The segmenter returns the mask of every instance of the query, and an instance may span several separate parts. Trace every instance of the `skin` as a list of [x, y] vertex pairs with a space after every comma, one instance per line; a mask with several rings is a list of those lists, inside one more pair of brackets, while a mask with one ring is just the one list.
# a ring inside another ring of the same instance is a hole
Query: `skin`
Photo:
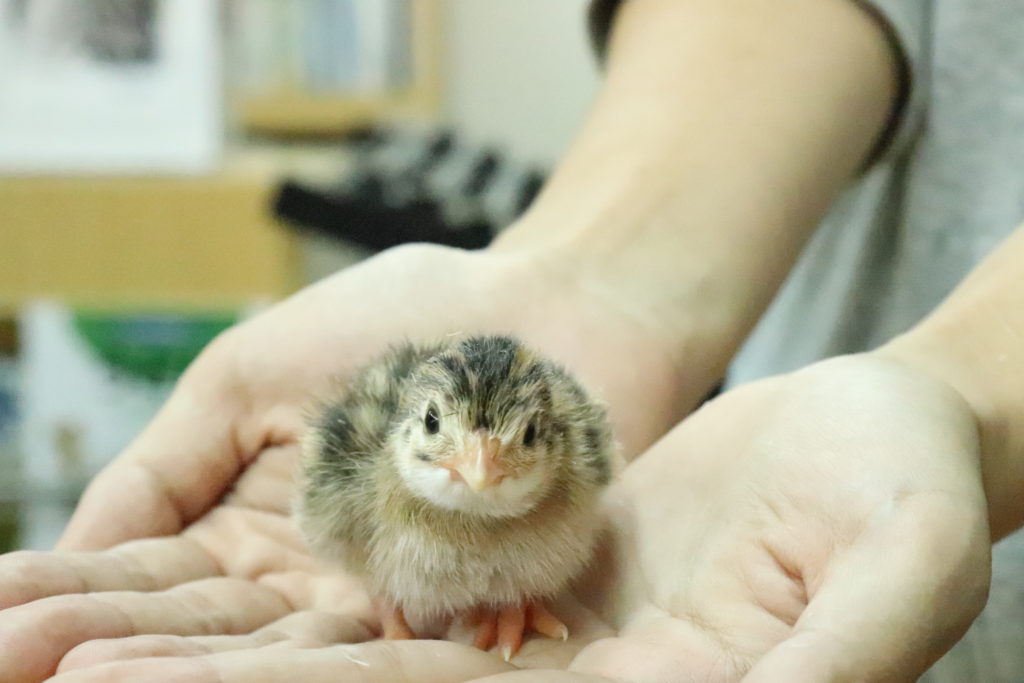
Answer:
[[186, 374], [167, 406], [132, 446], [92, 484], [65, 536], [64, 547], [94, 548], [145, 535], [176, 532], [205, 512], [263, 447], [290, 444], [300, 421], [295, 407], [403, 336], [435, 339], [451, 332], [510, 332], [572, 370], [591, 391], [609, 403], [612, 422], [627, 459], [642, 451], [687, 413], [719, 381], [733, 352], [768, 302], [828, 204], [863, 164], [894, 104], [893, 56], [876, 23], [847, 0], [794, 0], [786, 13], [769, 0], [741, 0], [725, 5], [715, 0], [641, 0], [625, 4], [613, 33], [606, 83], [579, 137], [528, 214], [485, 252], [467, 253], [417, 246], [393, 250], [310, 288], [219, 339]]
[[[977, 432], [969, 405], [947, 385], [886, 358], [865, 356], [826, 362], [795, 374], [754, 384], [723, 396], [680, 425], [625, 471], [612, 490], [608, 512], [613, 524], [598, 556], [601, 567], [558, 606], [572, 629], [569, 642], [529, 640], [514, 664], [539, 668], [526, 681], [735, 681], [745, 673], [750, 681], [912, 680], [962, 633], [984, 602], [988, 574], [988, 526], [979, 465]], [[317, 597], [298, 588], [305, 581], [324, 592], [328, 577], [296, 571], [301, 565], [282, 551], [289, 536], [281, 530], [247, 549], [248, 561], [264, 568], [244, 609], [252, 629], [281, 615], [259, 603], [264, 594], [292, 589], [293, 625], [279, 624], [253, 636], [143, 637], [85, 642], [63, 659], [59, 681], [130, 680], [141, 677], [203, 681], [283, 680], [284, 672], [307, 680], [466, 681], [511, 671], [494, 654], [484, 657], [467, 645], [427, 641], [333, 645], [344, 638], [366, 637], [366, 631], [310, 633]], [[33, 638], [33, 629], [52, 627], [56, 617], [30, 605], [5, 616], [5, 642], [38, 658], [41, 648], [55, 654], [72, 641]], [[183, 600], [184, 609], [162, 615], [164, 628], [184, 634], [196, 632], [188, 617], [199, 603], [213, 624], [226, 624], [244, 601], [211, 600], [212, 589], [203, 600]], [[100, 597], [146, 624], [145, 597], [107, 594]], [[119, 636], [120, 616], [96, 609], [91, 616], [92, 636]], [[77, 558], [101, 576], [111, 576], [114, 551]], [[182, 545], [216, 522], [212, 516], [184, 537], [149, 542]], [[35, 572], [54, 571], [56, 556], [37, 556]], [[224, 563], [240, 549], [225, 547], [216, 559]], [[664, 519], [684, 519], [693, 523], [666, 525]]]
[[909, 333], [893, 341], [883, 352], [890, 357], [944, 382], [959, 392], [970, 405], [978, 426], [983, 454], [983, 473], [993, 540], [998, 540], [1024, 525], [1024, 436], [1024, 384], [1019, 380], [1024, 374], [1024, 272], [1024, 225], [1020, 225], [1000, 248], [985, 260], [939, 309]]
[[[63, 553], [14, 553], [0, 558], [0, 606], [25, 605], [0, 612], [0, 681], [34, 681], [49, 675], [68, 652], [86, 641], [107, 640], [78, 651], [71, 661], [95, 658], [96, 648], [121, 651], [119, 639], [138, 633], [216, 635], [249, 632], [295, 612], [328, 610], [377, 628], [368, 600], [356, 582], [314, 562], [292, 526], [288, 506], [295, 492], [298, 445], [308, 398], [333, 386], [332, 376], [346, 374], [417, 323], [399, 314], [417, 311], [422, 336], [434, 338], [475, 325], [515, 333], [547, 356], [569, 362], [588, 387], [609, 387], [610, 409], [638, 450], [675, 420], [665, 409], [679, 399], [667, 353], [659, 357], [657, 336], [634, 324], [627, 325], [619, 312], [563, 287], [556, 291], [544, 272], [507, 255], [474, 255], [434, 248], [414, 247], [393, 251], [314, 286], [217, 340], [192, 367], [158, 417], [120, 459], [94, 482], [67, 532]], [[583, 350], [562, 330], [532, 324], [533, 316], [570, 320], [583, 339], [602, 336], [604, 345]], [[365, 291], [384, 292], [373, 307], [339, 315], [338, 301], [358, 301]], [[634, 354], [646, 348], [645, 360], [627, 368], [607, 360]], [[142, 543], [117, 546], [118, 541], [145, 536], [166, 536]], [[115, 546], [110, 551], [69, 553], [68, 548]], [[461, 284], [469, 280], [482, 284], [469, 298]], [[72, 594], [86, 590], [108, 591], [83, 600]], [[330, 359], [329, 366], [310, 367], [310, 358]], [[515, 276], [518, 287], [509, 287], [498, 273]], [[431, 297], [422, 297], [422, 281], [429, 276]], [[171, 597], [151, 591], [181, 586]], [[227, 485], [234, 493], [213, 506]], [[411, 310], [405, 301], [422, 301], [424, 305]]]
[[[581, 135], [530, 212], [490, 250], [472, 255], [419, 246], [394, 250], [309, 289], [223, 336], [196, 361], [152, 425], [90, 487], [57, 553], [12, 554], [0, 561], [0, 680], [37, 681], [60, 667], [63, 680], [264, 680], [465, 681], [514, 672], [498, 658], [459, 644], [427, 642], [335, 644], [369, 638], [369, 609], [359, 585], [316, 564], [300, 544], [285, 515], [304, 401], [400, 336], [433, 337], [454, 331], [511, 332], [567, 366], [608, 403], [617, 434], [630, 457], [648, 447], [693, 407], [714, 382], [788, 270], [817, 220], [864, 161], [893, 105], [893, 58], [877, 26], [847, 0], [791, 0], [783, 13], [769, 0], [631, 0], [617, 21], [605, 86]], [[527, 644], [516, 663], [549, 671], [525, 673], [530, 681], [662, 680], [793, 680], [910, 679], [952, 643], [981, 607], [987, 583], [988, 532], [981, 481], [991, 483], [989, 508], [1013, 510], [998, 484], [1020, 460], [986, 458], [989, 391], [969, 392], [986, 382], [942, 378], [943, 357], [924, 341], [908, 359], [866, 356], [830, 363], [731, 393], [694, 415], [627, 469], [612, 491], [602, 577], [565, 597], [571, 640]], [[1012, 528], [1013, 514], [992, 515], [993, 529]]]
[[[463, 645], [428, 642], [383, 642], [346, 646], [295, 637], [252, 651], [252, 637], [222, 638], [214, 655], [197, 652], [212, 639], [181, 639], [100, 647], [91, 644], [66, 663], [64, 681], [118, 680], [153, 672], [155, 665], [197, 681], [278, 680], [284, 670], [309, 680], [419, 681], [586, 682], [609, 681], [781, 681], [914, 680], [961, 635], [986, 601], [991, 536], [1020, 525], [1022, 505], [1015, 492], [1024, 487], [1024, 427], [1018, 419], [1024, 398], [1018, 378], [1024, 370], [1019, 330], [1024, 329], [1024, 283], [1018, 266], [1024, 254], [1024, 226], [926, 321], [876, 352], [821, 362], [798, 372], [747, 385], [707, 405], [657, 443], [614, 484], [608, 502], [609, 531], [599, 554], [599, 567], [562, 602], [574, 633], [567, 643], [529, 642], [516, 664], [538, 670], [517, 673]], [[133, 659], [76, 667], [149, 654], [172, 655], [161, 659]], [[693, 523], [666, 526], [665, 519], [685, 519]]]

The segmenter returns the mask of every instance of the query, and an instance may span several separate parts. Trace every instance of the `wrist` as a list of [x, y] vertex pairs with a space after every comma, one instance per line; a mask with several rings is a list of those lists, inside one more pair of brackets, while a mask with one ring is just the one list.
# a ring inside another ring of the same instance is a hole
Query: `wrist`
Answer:
[[989, 513], [989, 520], [993, 541], [1006, 536], [1024, 523], [1024, 435], [1021, 425], [1024, 408], [1019, 397], [1007, 392], [1006, 376], [1020, 376], [1020, 353], [1016, 359], [1004, 351], [1007, 341], [990, 326], [979, 326], [984, 333], [975, 333], [956, 312], [941, 310], [909, 332], [893, 340], [873, 353], [896, 361], [941, 381], [959, 394], [972, 412], [979, 432], [981, 466]]
[[759, 313], [741, 287], [746, 279], [731, 277], [729, 268], [712, 269], [712, 259], [694, 259], [690, 253], [676, 255], [677, 244], [649, 244], [627, 238], [618, 241], [613, 229], [598, 224], [572, 225], [533, 211], [503, 233], [488, 250], [494, 255], [520, 260], [545, 280], [557, 282], [558, 291], [589, 300], [616, 312], [622, 323], [644, 331], [668, 351], [679, 375], [694, 389], [694, 404], [721, 380], [732, 357]]
[[488, 303], [479, 317], [489, 317], [488, 329], [500, 332], [511, 332], [573, 371], [587, 389], [608, 405], [621, 453], [627, 460], [641, 453], [690, 412], [718, 379], [700, 362], [701, 349], [694, 343], [693, 336], [680, 330], [668, 330], [663, 321], [646, 313], [643, 306], [626, 307], [616, 292], [609, 292], [602, 284], [583, 279], [552, 251], [536, 248], [511, 250], [487, 250], [462, 254], [474, 262], [473, 286], [480, 295], [472, 298]]

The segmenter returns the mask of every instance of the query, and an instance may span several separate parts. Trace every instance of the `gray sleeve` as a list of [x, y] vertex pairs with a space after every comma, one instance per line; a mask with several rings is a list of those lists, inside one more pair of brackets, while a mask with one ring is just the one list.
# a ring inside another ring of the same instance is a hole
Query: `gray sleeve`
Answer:
[[[898, 58], [897, 73], [897, 94], [890, 117], [869, 157], [868, 166], [901, 153], [911, 144], [922, 121], [927, 101], [932, 0], [852, 0], [862, 7], [879, 23]], [[604, 60], [608, 40], [616, 11], [623, 0], [591, 0], [588, 12], [588, 25], [592, 46], [599, 59]]]
[[855, 0], [872, 15], [883, 29], [889, 42], [899, 59], [897, 77], [898, 92], [889, 120], [869, 158], [872, 164], [900, 154], [908, 148], [916, 136], [927, 108], [930, 67], [930, 49], [932, 0]]

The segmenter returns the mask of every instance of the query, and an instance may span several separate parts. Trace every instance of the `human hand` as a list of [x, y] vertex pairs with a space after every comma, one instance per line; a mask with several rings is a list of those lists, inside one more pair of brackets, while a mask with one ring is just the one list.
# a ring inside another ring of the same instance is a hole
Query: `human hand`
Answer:
[[[316, 285], [224, 335], [193, 364], [160, 414], [132, 446], [91, 485], [60, 546], [66, 550], [102, 548], [133, 538], [182, 533], [177, 537], [127, 544], [99, 554], [18, 554], [0, 561], [0, 607], [24, 606], [0, 614], [0, 679], [32, 680], [51, 672], [68, 650], [83, 642], [146, 633], [216, 636], [214, 648], [225, 647], [221, 634], [250, 632], [293, 612], [301, 614], [258, 635], [249, 645], [296, 633], [309, 640], [309, 628], [328, 619], [328, 640], [369, 638], [366, 597], [352, 581], [314, 563], [291, 530], [287, 516], [297, 441], [308, 401], [401, 335], [431, 337], [459, 331], [511, 331], [571, 366], [591, 386], [612, 397], [611, 412], [627, 449], [636, 452], [668, 427], [704, 387], [685, 392], [672, 364], [671, 344], [656, 322], [628, 312], [612, 296], [569, 279], [558, 268], [515, 255], [465, 252], [417, 246], [392, 251]], [[107, 648], [140, 647], [134, 640], [127, 644], [100, 643], [78, 651], [69, 661], [85, 661]], [[72, 614], [77, 627], [46, 638]], [[326, 607], [341, 619], [317, 612]], [[210, 614], [195, 614], [201, 604]]]
[[957, 641], [984, 605], [989, 579], [990, 545], [975, 418], [965, 401], [946, 385], [888, 358], [866, 355], [823, 362], [799, 372], [742, 387], [703, 407], [628, 468], [613, 497], [617, 511], [612, 555], [618, 567], [609, 589], [592, 590], [593, 605], [618, 631], [617, 637], [592, 644], [574, 660], [571, 669], [629, 681], [781, 681], [914, 680]]
[[[974, 413], [948, 385], [881, 356], [864, 355], [823, 362], [795, 373], [741, 387], [704, 406], [627, 468], [610, 494], [611, 534], [591, 578], [576, 594], [616, 632], [581, 649], [566, 673], [524, 674], [524, 680], [573, 683], [585, 681], [690, 682], [913, 681], [958, 640], [984, 605], [989, 579], [990, 544]], [[487, 681], [513, 683], [514, 676], [497, 676]]]
[[[580, 586], [576, 596], [616, 632], [581, 649], [565, 672], [524, 673], [522, 680], [571, 683], [585, 681], [688, 682], [913, 681], [957, 641], [984, 605], [989, 581], [990, 543], [974, 413], [957, 393], [932, 377], [878, 354], [825, 361], [799, 372], [742, 387], [706, 405], [628, 467], [610, 495], [612, 531], [589, 581]], [[520, 679], [510, 675], [486, 680], [507, 683]]]
[[[194, 680], [281, 680], [285, 677], [332, 681], [346, 674], [368, 681], [467, 681], [491, 674], [499, 681], [730, 681], [913, 680], [957, 640], [983, 605], [988, 581], [989, 542], [973, 418], [959, 397], [945, 386], [889, 360], [864, 355], [821, 363], [801, 372], [740, 388], [705, 406], [627, 468], [608, 496], [611, 527], [591, 572], [565, 601], [573, 636], [567, 644], [531, 639], [514, 663], [545, 670], [511, 673], [500, 659], [449, 642], [380, 642], [318, 649], [252, 648], [254, 642], [236, 638], [231, 652], [195, 656], [186, 639], [146, 647], [126, 641], [97, 646], [94, 660], [117, 660], [97, 667], [77, 669], [69, 680], [158, 679], [160, 672], [187, 670]], [[162, 659], [131, 659], [150, 654], [171, 655]]]
[[176, 533], [206, 512], [265, 447], [292, 447], [303, 427], [304, 410], [309, 403], [389, 344], [406, 337], [429, 339], [460, 332], [510, 332], [566, 364], [597, 394], [610, 400], [610, 414], [626, 453], [638, 453], [684, 415], [707, 389], [712, 378], [683, 377], [675, 365], [678, 343], [655, 317], [629, 309], [636, 303], [616, 300], [614, 288], [576, 278], [559, 264], [524, 253], [465, 252], [415, 244], [390, 251], [318, 283], [226, 333], [207, 348], [185, 374], [167, 404], [133, 444], [89, 486], [60, 544], [65, 549], [95, 549], [133, 538]]

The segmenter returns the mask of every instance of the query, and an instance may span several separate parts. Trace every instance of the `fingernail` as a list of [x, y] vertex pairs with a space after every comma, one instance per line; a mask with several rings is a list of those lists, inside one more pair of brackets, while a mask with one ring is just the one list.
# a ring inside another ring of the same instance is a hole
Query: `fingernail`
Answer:
[[510, 662], [512, 654], [512, 648], [509, 644], [502, 647], [502, 657], [506, 662]]
[[561, 638], [563, 641], [567, 641], [569, 636], [569, 632], [567, 626], [563, 625], [560, 630], [561, 630]]

